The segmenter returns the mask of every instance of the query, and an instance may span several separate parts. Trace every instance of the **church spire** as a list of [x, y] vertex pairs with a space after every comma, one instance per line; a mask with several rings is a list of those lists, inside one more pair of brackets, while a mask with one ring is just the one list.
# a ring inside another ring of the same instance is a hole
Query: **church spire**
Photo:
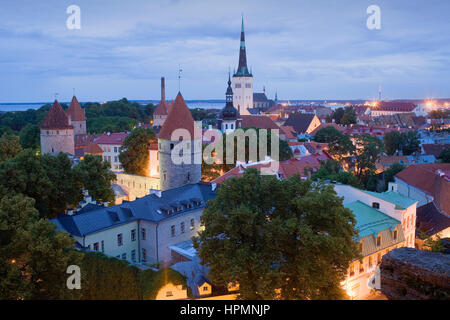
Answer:
[[228, 85], [226, 93], [226, 101], [227, 103], [230, 102], [232, 103], [233, 101], [233, 93], [231, 85], [232, 84], [230, 76], [230, 72], [228, 72], [229, 77], [228, 81]]
[[235, 76], [251, 76], [251, 74], [248, 70], [247, 64], [246, 53], [245, 40], [244, 23], [243, 14], [242, 16], [241, 30], [240, 47], [239, 60], [238, 69], [236, 73], [235, 72]]

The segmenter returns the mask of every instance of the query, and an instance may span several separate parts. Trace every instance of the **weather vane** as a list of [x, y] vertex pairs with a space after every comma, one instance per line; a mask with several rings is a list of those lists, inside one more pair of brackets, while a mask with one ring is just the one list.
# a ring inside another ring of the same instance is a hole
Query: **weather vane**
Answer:
[[179, 85], [179, 92], [181, 92], [181, 74], [182, 72], [181, 65], [179, 65], [178, 75]]

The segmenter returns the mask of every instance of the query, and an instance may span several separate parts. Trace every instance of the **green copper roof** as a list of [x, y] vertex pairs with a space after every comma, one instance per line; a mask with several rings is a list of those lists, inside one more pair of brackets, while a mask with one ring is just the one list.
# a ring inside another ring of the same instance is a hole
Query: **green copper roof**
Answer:
[[360, 201], [356, 201], [343, 206], [352, 211], [355, 216], [357, 223], [357, 228], [359, 231], [359, 240], [364, 237], [371, 235], [376, 235], [380, 232], [387, 229], [394, 229], [401, 222], [365, 204]]
[[408, 197], [399, 194], [399, 193], [391, 191], [380, 193], [368, 191], [363, 191], [366, 193], [370, 195], [374, 196], [378, 198], [395, 204], [396, 205], [396, 209], [402, 210], [407, 208], [417, 202], [417, 201]]

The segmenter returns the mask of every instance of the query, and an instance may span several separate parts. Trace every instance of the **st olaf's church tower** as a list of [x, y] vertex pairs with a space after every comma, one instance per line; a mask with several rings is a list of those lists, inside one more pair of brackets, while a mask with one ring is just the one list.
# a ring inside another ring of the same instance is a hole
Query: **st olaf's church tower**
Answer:
[[233, 104], [240, 114], [241, 115], [250, 115], [249, 108], [253, 108], [253, 76], [249, 70], [247, 66], [246, 50], [245, 43], [244, 22], [242, 16], [241, 35], [240, 46], [239, 59], [239, 63], [237, 71], [233, 74], [233, 89], [234, 95], [233, 100]]

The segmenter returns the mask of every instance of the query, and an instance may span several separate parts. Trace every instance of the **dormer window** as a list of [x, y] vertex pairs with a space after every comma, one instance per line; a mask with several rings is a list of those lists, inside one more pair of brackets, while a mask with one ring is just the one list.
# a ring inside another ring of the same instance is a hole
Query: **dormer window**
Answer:
[[372, 206], [374, 209], [379, 209], [380, 208], [380, 204], [378, 202], [374, 202], [373, 201]]
[[394, 240], [397, 240], [398, 233], [397, 230], [394, 230], [393, 235]]
[[381, 246], [381, 236], [378, 236], [376, 240], [376, 243], [378, 247]]

